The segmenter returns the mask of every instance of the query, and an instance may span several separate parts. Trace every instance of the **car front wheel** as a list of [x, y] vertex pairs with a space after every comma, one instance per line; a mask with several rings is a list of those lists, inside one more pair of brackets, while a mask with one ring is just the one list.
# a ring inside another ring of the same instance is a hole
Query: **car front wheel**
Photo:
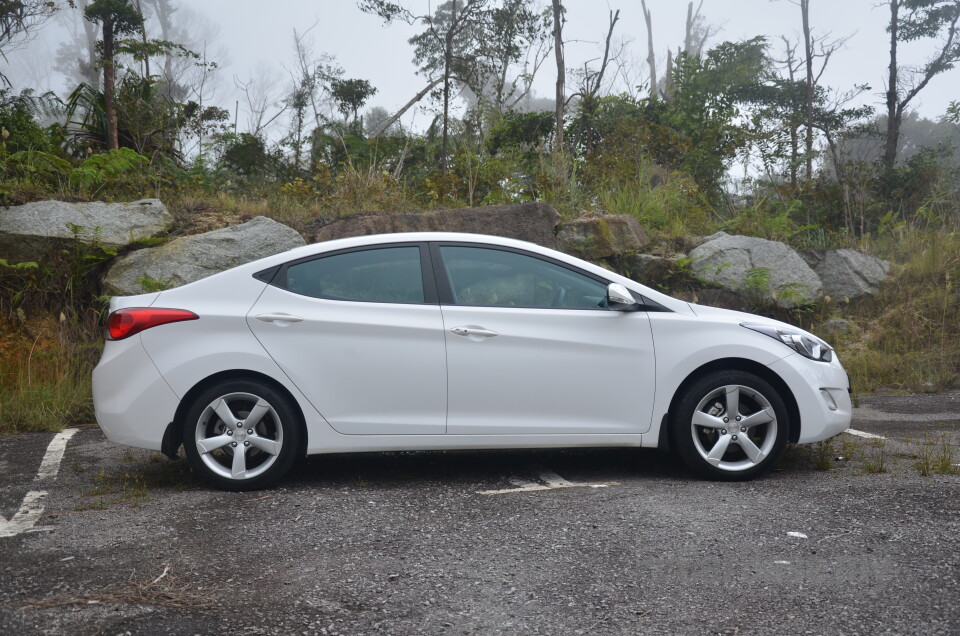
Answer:
[[693, 382], [681, 395], [671, 421], [674, 444], [683, 461], [694, 471], [710, 479], [726, 481], [747, 480], [769, 471], [785, 451], [789, 429], [788, 415], [783, 399], [771, 385], [756, 375], [741, 371], [719, 371], [707, 375]]
[[187, 457], [194, 470], [202, 480], [218, 488], [236, 491], [256, 490], [272, 486], [289, 472], [296, 460], [300, 443], [299, 418], [286, 397], [271, 387], [249, 380], [232, 380], [219, 383], [202, 392], [192, 403], [183, 422], [183, 439]]

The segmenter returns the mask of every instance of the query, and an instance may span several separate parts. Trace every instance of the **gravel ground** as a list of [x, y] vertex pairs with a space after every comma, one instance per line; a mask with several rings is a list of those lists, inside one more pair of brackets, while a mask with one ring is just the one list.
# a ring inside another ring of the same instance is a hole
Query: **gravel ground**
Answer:
[[[960, 474], [938, 474], [960, 462], [960, 391], [935, 395], [874, 397], [862, 400], [853, 427], [888, 439], [841, 435], [826, 446], [793, 448], [772, 475], [747, 484], [722, 484], [693, 480], [671, 458], [655, 452], [619, 449], [552, 451], [399, 453], [310, 457], [281, 488], [258, 493], [224, 493], [200, 487], [183, 463], [108, 443], [97, 428], [85, 428], [70, 440], [56, 481], [34, 479], [52, 434], [7, 436], [0, 443], [0, 518], [11, 520], [29, 490], [45, 489], [44, 510], [32, 531], [0, 539], [0, 634], [372, 634], [958, 634], [960, 624]], [[483, 492], [551, 482], [569, 487], [497, 494]]]

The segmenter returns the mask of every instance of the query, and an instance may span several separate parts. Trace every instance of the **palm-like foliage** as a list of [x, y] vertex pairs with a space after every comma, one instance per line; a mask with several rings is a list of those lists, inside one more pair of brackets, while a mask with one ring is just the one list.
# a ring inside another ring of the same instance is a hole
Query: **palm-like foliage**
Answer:
[[[178, 138], [183, 121], [181, 105], [169, 99], [161, 89], [162, 82], [129, 74], [120, 81], [116, 97], [119, 146], [135, 149], [140, 154], [150, 157], [163, 156], [182, 163], [183, 155], [179, 148]], [[83, 82], [71, 94], [67, 102], [67, 121], [70, 134], [75, 146], [81, 149], [102, 149], [107, 147], [108, 127], [103, 93]]]

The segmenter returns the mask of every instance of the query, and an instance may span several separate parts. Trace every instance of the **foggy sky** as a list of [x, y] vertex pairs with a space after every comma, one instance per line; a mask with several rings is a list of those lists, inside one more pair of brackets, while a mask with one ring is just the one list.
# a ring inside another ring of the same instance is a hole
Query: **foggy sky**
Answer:
[[[349, 78], [367, 78], [379, 91], [366, 106], [380, 106], [393, 113], [427, 83], [416, 71], [407, 39], [421, 29], [400, 23], [385, 26], [379, 18], [361, 13], [352, 0], [275, 0], [269, 4], [258, 0], [176, 0], [193, 27], [206, 35], [208, 53], [221, 64], [214, 101], [233, 112], [236, 93], [234, 78], [242, 80], [257, 76], [274, 76], [279, 94], [288, 83], [293, 62], [292, 39], [294, 29], [307, 34], [315, 53], [331, 53]], [[834, 55], [822, 82], [843, 91], [864, 82], [873, 88], [857, 100], [872, 104], [882, 113], [888, 60], [887, 9], [875, 0], [811, 0], [811, 20], [815, 35], [830, 33], [834, 38], [849, 37], [846, 47]], [[620, 92], [646, 80], [646, 31], [639, 0], [564, 0], [568, 11], [564, 34], [568, 71], [600, 57], [610, 10], [621, 10], [615, 39], [625, 44], [622, 67], [613, 91]], [[789, 0], [704, 0], [702, 13], [718, 30], [707, 45], [761, 35], [767, 36], [774, 53], [781, 52], [780, 34], [796, 39], [800, 28], [799, 8]], [[16, 88], [29, 85], [39, 89], [52, 88], [62, 95], [71, 88], [56, 71], [53, 52], [66, 35], [62, 25], [48, 25], [31, 44], [10, 54], [8, 70]], [[654, 23], [654, 36], [661, 74], [667, 48], [682, 44], [687, 2], [682, 0], [648, 0]], [[955, 69], [936, 78], [911, 104], [923, 117], [938, 118], [951, 100], [960, 99], [956, 89], [959, 70]], [[537, 96], [552, 99], [556, 72], [551, 53], [539, 72], [535, 88]], [[901, 46], [901, 65], [918, 65], [934, 50], [932, 41]], [[433, 114], [410, 111], [404, 122], [423, 129]], [[426, 13], [430, 4], [425, 0], [406, 0], [405, 5]], [[568, 76], [568, 94], [574, 81]]]

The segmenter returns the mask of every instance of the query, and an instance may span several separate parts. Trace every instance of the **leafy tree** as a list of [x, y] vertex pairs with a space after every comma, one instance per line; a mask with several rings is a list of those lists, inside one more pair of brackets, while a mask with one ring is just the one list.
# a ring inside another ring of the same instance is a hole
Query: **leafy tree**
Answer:
[[[890, 11], [890, 18], [887, 28], [890, 38], [890, 58], [888, 83], [886, 96], [887, 120], [884, 155], [884, 166], [890, 172], [896, 164], [899, 147], [900, 130], [905, 110], [911, 102], [930, 82], [934, 77], [951, 69], [960, 59], [960, 0], [887, 0]], [[898, 47], [901, 42], [913, 42], [927, 39], [938, 40], [933, 56], [917, 70], [903, 69], [898, 64]]]
[[705, 189], [715, 190], [722, 179], [729, 163], [749, 142], [748, 130], [740, 118], [743, 111], [764, 81], [769, 67], [765, 40], [759, 37], [741, 42], [724, 42], [710, 50], [701, 58], [681, 54], [677, 57], [672, 73], [673, 94], [664, 118], [661, 123], [674, 130], [690, 142], [690, 152], [684, 158], [682, 167]]
[[[185, 138], [206, 135], [220, 130], [229, 116], [228, 111], [215, 107], [204, 107], [192, 101], [181, 103], [173, 100], [163, 88], [163, 82], [156, 78], [146, 78], [130, 73], [121, 79], [116, 91], [115, 104], [117, 115], [117, 135], [119, 146], [133, 149], [138, 153], [152, 157], [161, 156], [179, 163], [184, 159], [182, 149]], [[67, 121], [75, 127], [73, 131], [74, 144], [80, 145], [80, 149], [105, 147], [107, 137], [107, 123], [103, 92], [82, 83], [70, 96], [66, 105]]]
[[443, 80], [442, 98], [443, 105], [441, 159], [441, 172], [446, 172], [449, 141], [449, 112], [452, 84], [456, 78], [466, 85], [476, 84], [477, 64], [481, 20], [488, 0], [453, 0], [438, 6], [436, 13], [423, 19], [428, 26], [424, 32], [410, 39], [414, 47], [414, 61], [428, 77], [440, 74]]
[[952, 101], [949, 105], [945, 114], [945, 118], [950, 121], [956, 124], [960, 124], [960, 102], [956, 101]]
[[566, 103], [565, 92], [565, 68], [564, 49], [562, 35], [565, 9], [561, 0], [552, 0], [552, 17], [553, 25], [552, 36], [554, 43], [554, 52], [557, 69], [557, 76], [555, 88], [554, 134], [555, 144], [558, 150], [563, 147], [564, 113]]
[[396, 3], [383, 0], [361, 0], [359, 4], [362, 11], [378, 15], [388, 22], [399, 19], [411, 24], [422, 23], [428, 28], [408, 41], [414, 46], [414, 62], [422, 72], [433, 80], [440, 79], [442, 83], [442, 140], [440, 156], [441, 172], [446, 172], [448, 162], [449, 134], [449, 112], [452, 84], [456, 79], [468, 86], [477, 82], [469, 76], [477, 71], [477, 60], [481, 34], [480, 23], [486, 18], [485, 13], [489, 0], [453, 0], [440, 4], [434, 14], [418, 15]]
[[545, 142], [553, 131], [553, 112], [532, 112], [530, 113], [507, 113], [491, 130], [487, 140], [487, 147], [490, 153], [495, 155], [503, 149], [517, 148], [528, 150], [533, 149]]
[[103, 104], [107, 130], [107, 145], [109, 149], [119, 149], [119, 142], [117, 128], [117, 116], [115, 102], [115, 78], [116, 74], [115, 61], [115, 43], [118, 35], [133, 33], [142, 28], [143, 17], [127, 0], [95, 0], [84, 9], [85, 19], [102, 26], [101, 55], [101, 62], [103, 66]]
[[56, 54], [57, 71], [65, 76], [69, 84], [74, 86], [84, 83], [97, 89], [101, 88], [102, 73], [98, 65], [98, 29], [96, 24], [84, 19], [84, 11], [92, 0], [76, 0], [74, 5], [77, 10], [79, 28], [69, 28], [70, 38], [59, 45]]
[[466, 77], [475, 80], [469, 87], [498, 113], [515, 109], [521, 101], [529, 95], [534, 77], [549, 52], [548, 46], [552, 19], [551, 14], [538, 12], [527, 0], [504, 0], [501, 6], [492, 6], [479, 26], [482, 30], [477, 53], [477, 70]]
[[11, 94], [9, 89], [1, 89], [0, 94], [0, 151], [11, 153], [31, 150], [57, 154], [59, 143], [62, 139], [62, 127], [56, 124], [45, 129], [38, 121], [39, 117], [62, 113], [63, 103], [52, 93], [36, 96], [29, 88], [16, 95]]
[[358, 118], [357, 111], [378, 91], [367, 80], [359, 79], [347, 79], [333, 78], [330, 83], [330, 91], [340, 113], [344, 115], [345, 120], [351, 113], [355, 122]]
[[[16, 41], [18, 37], [24, 35], [37, 28], [54, 14], [58, 9], [57, 3], [50, 0], [0, 0], [0, 58], [6, 60], [5, 53]], [[0, 82], [10, 85], [5, 75], [0, 71]]]
[[219, 138], [222, 148], [219, 160], [219, 166], [242, 178], [258, 181], [274, 175], [280, 172], [282, 168], [282, 158], [275, 153], [268, 150], [266, 143], [260, 136], [243, 133], [238, 134], [226, 133]]

